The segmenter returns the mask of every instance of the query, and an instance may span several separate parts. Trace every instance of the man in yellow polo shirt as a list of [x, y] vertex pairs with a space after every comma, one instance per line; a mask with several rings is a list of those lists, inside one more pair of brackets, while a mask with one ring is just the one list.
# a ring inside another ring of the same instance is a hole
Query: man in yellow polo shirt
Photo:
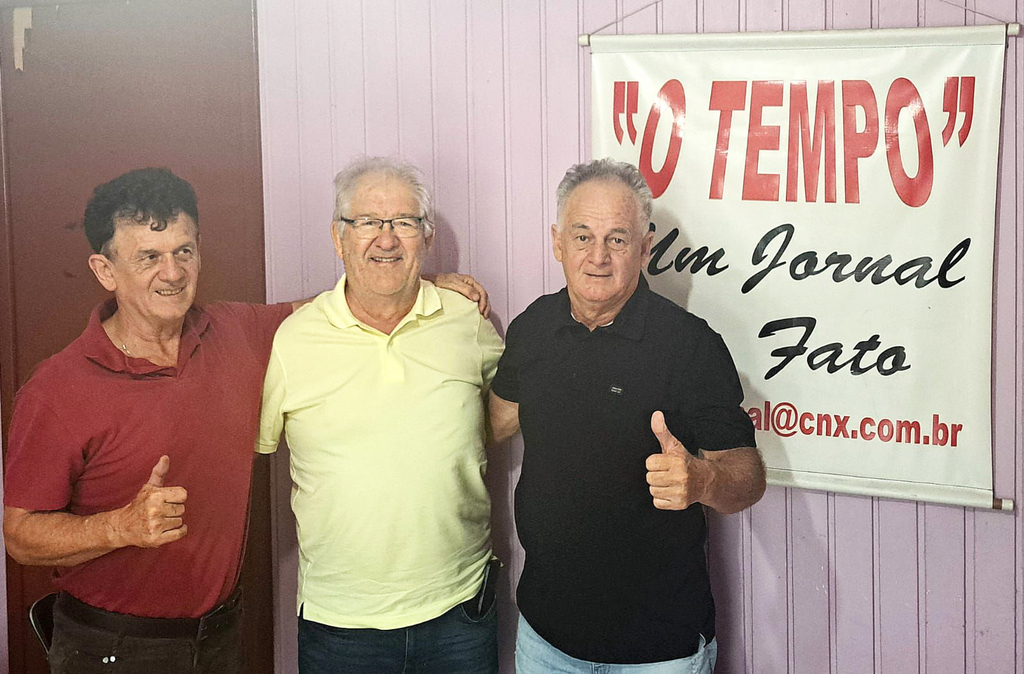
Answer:
[[299, 545], [299, 669], [302, 674], [345, 672], [497, 673], [497, 639], [489, 524], [490, 504], [484, 481], [486, 465], [483, 397], [494, 377], [502, 341], [472, 301], [420, 279], [421, 265], [433, 239], [429, 195], [413, 166], [373, 157], [351, 164], [335, 178], [336, 204], [330, 233], [347, 272], [335, 287], [289, 317], [277, 331], [265, 382], [259, 452], [275, 452], [282, 428], [291, 451], [292, 505], [297, 520]]

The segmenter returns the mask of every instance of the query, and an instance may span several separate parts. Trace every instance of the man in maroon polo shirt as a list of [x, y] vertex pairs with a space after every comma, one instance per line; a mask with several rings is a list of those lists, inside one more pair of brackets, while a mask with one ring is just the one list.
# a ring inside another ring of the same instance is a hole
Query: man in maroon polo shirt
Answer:
[[[4, 497], [4, 536], [7, 550], [18, 563], [53, 566], [60, 594], [54, 611], [55, 633], [48, 660], [54, 672], [127, 671], [231, 673], [242, 667], [239, 637], [240, 598], [236, 588], [245, 538], [251, 471], [259, 420], [262, 384], [275, 330], [298, 303], [266, 306], [236, 303], [193, 305], [200, 266], [197, 204], [191, 185], [166, 169], [139, 169], [98, 187], [85, 211], [85, 230], [94, 251], [88, 262], [98, 281], [115, 296], [95, 309], [82, 336], [42, 364], [17, 395], [9, 438]], [[455, 276], [444, 284], [486, 304], [482, 289]]]

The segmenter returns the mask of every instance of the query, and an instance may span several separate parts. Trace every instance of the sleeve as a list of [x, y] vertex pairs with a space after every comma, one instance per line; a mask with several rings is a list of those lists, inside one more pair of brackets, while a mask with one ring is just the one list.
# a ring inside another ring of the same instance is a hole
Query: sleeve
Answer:
[[722, 337], [711, 329], [705, 326], [705, 333], [698, 342], [683, 378], [687, 381], [689, 390], [683, 394], [683, 425], [695, 446], [706, 451], [713, 451], [744, 447], [755, 447], [754, 429], [751, 420], [741, 406], [744, 396], [738, 373], [730, 353]]
[[282, 303], [267, 305], [229, 302], [219, 304], [225, 309], [235, 314], [245, 327], [245, 333], [254, 351], [263, 359], [267, 358], [272, 348], [275, 333], [280, 325], [293, 311], [291, 303]]
[[75, 434], [69, 432], [53, 408], [35, 395], [23, 392], [16, 397], [8, 441], [8, 450], [4, 474], [4, 505], [35, 511], [51, 511], [62, 510], [70, 504], [74, 486], [84, 469], [86, 447], [75, 446]]
[[490, 321], [478, 314], [477, 342], [481, 355], [481, 370], [484, 392], [490, 387], [497, 371], [498, 363], [504, 349], [504, 345], [501, 338]]
[[520, 396], [518, 370], [518, 351], [517, 347], [519, 331], [519, 318], [512, 321], [506, 334], [505, 347], [497, 364], [497, 370], [491, 383], [491, 391], [504, 400], [515, 403], [519, 402]]
[[262, 406], [259, 433], [256, 449], [258, 453], [267, 454], [276, 452], [283, 428], [283, 411], [286, 389], [286, 379], [284, 370], [278, 350], [274, 348], [271, 353], [264, 382], [262, 398]]

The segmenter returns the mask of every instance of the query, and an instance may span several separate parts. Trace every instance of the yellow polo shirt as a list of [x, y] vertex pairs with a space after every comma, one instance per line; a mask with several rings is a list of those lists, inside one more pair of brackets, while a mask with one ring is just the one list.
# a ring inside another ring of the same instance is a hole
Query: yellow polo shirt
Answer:
[[480, 316], [475, 303], [423, 280], [414, 306], [389, 336], [360, 322], [352, 315], [344, 295], [345, 276], [336, 286], [290, 316], [277, 331], [264, 386], [259, 453], [275, 452], [282, 429], [290, 449], [291, 503], [297, 522], [299, 549], [298, 605], [307, 619], [336, 627], [390, 629], [417, 624], [438, 616], [477, 593], [490, 554], [489, 497], [485, 486], [484, 399], [503, 347], [491, 323]]

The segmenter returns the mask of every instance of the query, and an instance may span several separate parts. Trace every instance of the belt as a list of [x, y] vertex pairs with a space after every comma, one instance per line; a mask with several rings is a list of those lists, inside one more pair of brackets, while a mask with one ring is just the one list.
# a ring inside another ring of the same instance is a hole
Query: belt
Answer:
[[241, 613], [241, 588], [237, 588], [226, 601], [208, 613], [199, 618], [161, 618], [143, 617], [107, 611], [90, 605], [65, 592], [59, 594], [55, 608], [69, 618], [87, 626], [128, 636], [146, 638], [183, 638], [190, 637], [201, 638], [220, 631], [236, 623]]

